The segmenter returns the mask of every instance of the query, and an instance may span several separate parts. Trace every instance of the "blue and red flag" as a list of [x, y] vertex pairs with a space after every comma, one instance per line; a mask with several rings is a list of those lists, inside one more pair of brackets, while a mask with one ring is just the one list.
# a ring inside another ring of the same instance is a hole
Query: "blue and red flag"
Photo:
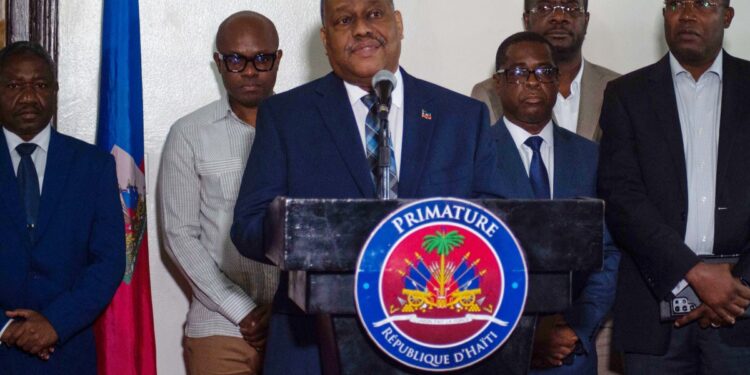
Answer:
[[120, 197], [125, 221], [127, 266], [125, 276], [112, 301], [95, 326], [99, 375], [156, 375], [156, 359], [149, 272], [149, 261], [146, 228], [146, 194], [144, 158], [143, 113], [139, 13], [138, 0], [105, 0], [103, 7], [102, 51], [97, 145], [115, 157]]

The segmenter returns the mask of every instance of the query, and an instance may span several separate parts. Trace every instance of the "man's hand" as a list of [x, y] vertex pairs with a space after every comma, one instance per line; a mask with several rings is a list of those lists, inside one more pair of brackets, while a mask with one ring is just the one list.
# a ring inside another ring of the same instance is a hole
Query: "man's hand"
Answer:
[[271, 314], [271, 305], [265, 305], [263, 306], [259, 306], [252, 310], [239, 324], [241, 333], [245, 341], [259, 352], [262, 352], [266, 342], [268, 326]]
[[546, 368], [562, 366], [563, 360], [573, 352], [579, 339], [571, 327], [565, 321], [561, 315], [543, 318], [544, 319], [552, 319], [551, 326], [544, 327], [548, 323], [542, 322], [534, 338], [531, 368]]
[[[737, 316], [742, 315], [750, 303], [750, 289], [731, 275], [731, 264], [711, 264], [700, 262], [685, 275], [687, 280], [703, 303], [709, 307], [725, 324], [733, 325]], [[684, 320], [685, 324], [705, 314], [705, 310], [689, 316], [693, 319]]]
[[3, 342], [9, 345], [16, 346], [24, 351], [37, 356], [45, 360], [49, 359], [50, 354], [54, 351], [54, 346], [58, 340], [58, 336], [55, 330], [46, 318], [37, 312], [25, 309], [18, 309], [11, 311], [7, 311], [5, 315], [14, 320], [3, 335]]
[[675, 321], [675, 327], [682, 327], [696, 320], [698, 320], [700, 327], [705, 329], [710, 327], [717, 328], [721, 326], [723, 322], [716, 312], [705, 304], [702, 304], [688, 314]]
[[16, 331], [20, 326], [22, 322], [15, 320], [11, 322], [3, 333], [2, 337], [0, 337], [0, 342], [9, 346], [14, 346], [16, 341], [17, 335]]

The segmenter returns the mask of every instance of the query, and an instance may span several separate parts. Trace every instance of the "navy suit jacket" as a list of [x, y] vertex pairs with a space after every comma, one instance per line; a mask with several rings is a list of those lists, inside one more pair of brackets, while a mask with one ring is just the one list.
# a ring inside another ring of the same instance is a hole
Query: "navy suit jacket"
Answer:
[[[546, 374], [596, 374], [596, 364], [595, 337], [600, 325], [608, 313], [614, 301], [620, 253], [614, 246], [605, 228], [605, 239], [602, 269], [585, 275], [574, 274], [573, 283], [573, 304], [564, 314], [566, 320], [579, 338], [586, 355], [576, 356], [572, 365], [540, 372]], [[595, 143], [554, 124], [554, 168], [553, 199], [569, 199], [583, 197], [596, 197], [596, 173], [598, 154], [598, 148]], [[492, 129], [496, 134], [498, 154], [498, 170], [503, 179], [498, 181], [498, 193], [509, 199], [535, 199], [529, 178], [518, 150], [502, 118]]]
[[92, 324], [111, 299], [124, 274], [125, 263], [124, 225], [113, 158], [92, 145], [58, 133], [53, 130], [51, 134], [38, 216], [38, 222], [33, 241], [29, 236], [16, 178], [4, 134], [0, 131], [0, 237], [0, 326], [7, 324], [6, 311], [22, 308], [37, 311], [49, 320], [60, 338], [55, 351], [46, 362], [15, 348], [0, 345], [0, 374], [96, 374], [96, 355]]
[[[241, 254], [266, 263], [262, 240], [263, 221], [268, 204], [277, 196], [301, 198], [376, 198], [376, 193], [363, 146], [345, 88], [341, 79], [332, 73], [324, 77], [284, 93], [269, 98], [260, 106], [254, 143], [243, 178], [235, 209], [231, 237]], [[399, 198], [415, 198], [437, 196], [470, 197], [489, 196], [494, 188], [492, 175], [495, 153], [490, 133], [487, 108], [480, 102], [411, 76], [402, 70], [404, 89], [404, 136], [398, 186]]]
[[[662, 355], [667, 351], [672, 323], [660, 321], [659, 301], [671, 296], [672, 290], [691, 268], [699, 262], [699, 257], [684, 243], [687, 221], [689, 188], [681, 127], [669, 58], [666, 54], [659, 62], [628, 74], [611, 82], [606, 89], [600, 123], [603, 131], [599, 170], [599, 192], [607, 204], [607, 218], [612, 234], [623, 253], [615, 309], [614, 343], [621, 349], [628, 352]], [[750, 146], [750, 107], [745, 96], [750, 92], [750, 61], [742, 60], [723, 52], [722, 96], [715, 192], [714, 255], [740, 254], [740, 260], [733, 270], [734, 275], [750, 279]], [[724, 327], [718, 331], [724, 342], [732, 346], [750, 346], [750, 320], [741, 319], [732, 327]]]
[[[376, 192], [351, 106], [342, 80], [333, 73], [284, 93], [269, 98], [260, 105], [255, 140], [250, 154], [235, 208], [231, 239], [242, 254], [259, 261], [267, 262], [263, 247], [263, 222], [268, 205], [277, 196], [304, 198], [376, 198]], [[404, 90], [404, 132], [398, 189], [400, 198], [416, 198], [436, 196], [469, 197], [488, 196], [493, 188], [492, 174], [496, 157], [490, 133], [487, 107], [480, 102], [411, 76], [402, 70]], [[289, 356], [300, 357], [290, 352], [290, 339], [300, 343], [299, 336], [311, 332], [312, 328], [304, 324], [289, 329], [290, 335], [286, 345], [274, 347], [275, 337], [285, 329], [272, 321], [267, 354], [278, 350], [285, 351], [278, 361], [284, 361], [278, 369], [289, 368]], [[275, 311], [289, 309], [285, 280], [282, 276], [274, 307]], [[267, 355], [265, 370], [271, 373], [276, 372], [272, 359]], [[299, 362], [299, 371], [305, 371], [317, 365]]]

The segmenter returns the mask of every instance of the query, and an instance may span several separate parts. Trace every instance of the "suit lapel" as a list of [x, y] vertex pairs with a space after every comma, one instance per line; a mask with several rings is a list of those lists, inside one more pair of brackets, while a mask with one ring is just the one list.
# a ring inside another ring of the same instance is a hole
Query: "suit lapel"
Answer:
[[573, 167], [577, 164], [575, 159], [573, 150], [570, 147], [570, 133], [564, 133], [555, 123], [554, 128], [554, 184], [553, 198], [555, 199], [575, 197], [572, 184], [577, 180], [575, 174], [577, 168]]
[[402, 68], [401, 72], [404, 86], [404, 107], [403, 134], [399, 180], [399, 197], [414, 197], [426, 165], [428, 153], [435, 128], [441, 119], [436, 115], [433, 119], [432, 114], [438, 112], [436, 108], [430, 106], [432, 95], [420, 85], [418, 80], [410, 76]]
[[735, 143], [736, 136], [740, 130], [740, 125], [748, 123], [742, 116], [748, 116], [747, 109], [747, 105], [743, 101], [743, 94], [750, 90], [747, 77], [743, 77], [739, 71], [733, 57], [723, 51], [724, 55], [723, 65], [721, 117], [717, 166], [717, 172], [716, 187], [722, 186], [725, 179], [728, 166], [730, 164], [732, 149]]
[[674, 169], [678, 174], [680, 183], [680, 191], [684, 200], [687, 196], [687, 183], [685, 157], [678, 110], [671, 69], [668, 54], [654, 66], [649, 79], [653, 87], [649, 92], [655, 113], [658, 119], [656, 126], [659, 127], [664, 139], [666, 145], [672, 157]]
[[347, 93], [342, 80], [331, 73], [322, 80], [316, 89], [318, 96], [315, 104], [319, 110], [324, 123], [340, 154], [363, 197], [370, 198], [375, 197], [376, 193], [359, 132], [357, 128], [357, 124], [352, 111]]
[[492, 115], [492, 121], [491, 125], [494, 125], [497, 121], [501, 119], [503, 114], [502, 105], [499, 97], [496, 92], [494, 87], [495, 83], [493, 78], [490, 78], [485, 86], [485, 88], [487, 91], [490, 104], [490, 111]]
[[579, 112], [576, 133], [588, 139], [593, 139], [596, 135], [598, 122], [599, 122], [598, 116], [602, 105], [603, 97], [601, 94], [602, 78], [600, 74], [593, 67], [588, 61], [584, 60], [584, 66], [583, 75], [581, 79], [581, 92], [579, 106]]
[[69, 170], [73, 162], [74, 151], [58, 133], [54, 129], [51, 133], [41, 197], [40, 201], [38, 223], [36, 234], [37, 238], [41, 237], [48, 226], [51, 218], [55, 212], [65, 190]]
[[18, 185], [10, 155], [10, 151], [7, 146], [7, 141], [3, 131], [0, 131], [0, 202], [4, 207], [3, 211], [8, 213], [8, 215], [17, 228], [17, 231], [24, 234], [24, 238], [29, 238], [26, 235], [26, 222], [24, 210], [21, 203], [21, 196], [19, 190]]
[[497, 168], [501, 179], [500, 183], [502, 187], [499, 191], [504, 194], [504, 198], [513, 199], [534, 199], [534, 195], [529, 178], [518, 150], [514, 141], [503, 119], [502, 120], [495, 126], [498, 136], [498, 159]]

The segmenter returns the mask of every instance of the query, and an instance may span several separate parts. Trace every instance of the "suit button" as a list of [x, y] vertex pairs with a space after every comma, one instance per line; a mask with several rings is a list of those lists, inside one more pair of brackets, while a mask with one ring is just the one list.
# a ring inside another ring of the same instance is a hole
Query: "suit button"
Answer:
[[681, 214], [681, 216], [680, 216], [683, 222], [686, 221], [687, 217], [687, 213], [683, 211]]
[[32, 279], [37, 280], [41, 277], [40, 276], [39, 274], [35, 272], [31, 272], [31, 274], [30, 274]]

